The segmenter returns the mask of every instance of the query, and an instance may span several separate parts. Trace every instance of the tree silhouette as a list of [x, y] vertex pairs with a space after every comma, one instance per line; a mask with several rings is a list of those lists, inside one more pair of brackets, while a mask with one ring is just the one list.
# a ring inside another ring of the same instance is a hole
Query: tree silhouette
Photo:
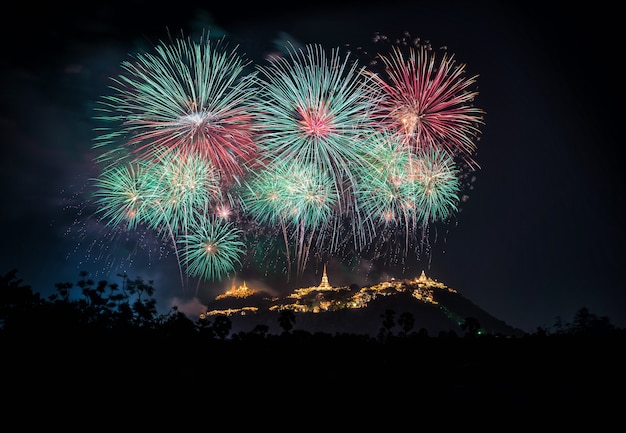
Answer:
[[[174, 305], [165, 316], [158, 313], [153, 295], [155, 290], [151, 281], [146, 282], [141, 278], [131, 279], [126, 274], [118, 275], [124, 279], [122, 285], [89, 279], [88, 273], [80, 272], [78, 281], [74, 284], [69, 282], [55, 284], [56, 292], [45, 299], [17, 277], [17, 270], [13, 269], [0, 277], [0, 334], [12, 335], [72, 338], [76, 336], [91, 338], [109, 333], [168, 336], [182, 336], [199, 335], [204, 340], [227, 339], [232, 329], [231, 319], [225, 315], [216, 316], [213, 324], [204, 314], [194, 322]], [[571, 325], [558, 318], [555, 335], [559, 337], [578, 337], [591, 338], [622, 337], [624, 332], [613, 325], [607, 317], [598, 317], [584, 307], [577, 311]], [[381, 314], [382, 324], [378, 336], [358, 335], [385, 344], [393, 335], [393, 328], [397, 325], [401, 327], [400, 335], [406, 338], [415, 325], [415, 318], [411, 312], [402, 312], [396, 322], [396, 311], [388, 309]], [[284, 333], [292, 333], [298, 316], [294, 310], [286, 308], [279, 311], [278, 322]], [[260, 322], [249, 333], [249, 338], [242, 332], [236, 337], [255, 341], [268, 339], [269, 326]], [[478, 336], [481, 332], [480, 324], [475, 317], [467, 317], [459, 324], [469, 338]], [[440, 330], [438, 337], [449, 340], [457, 337], [455, 330]], [[540, 327], [534, 336], [545, 338], [552, 335]], [[422, 328], [415, 336], [424, 339], [429, 338], [427, 328]]]
[[258, 324], [252, 329], [251, 334], [255, 336], [259, 336], [261, 339], [266, 338], [267, 335], [269, 330], [269, 326], [264, 324]]
[[279, 325], [285, 333], [289, 333], [294, 327], [296, 321], [296, 317], [294, 311], [290, 309], [282, 309], [279, 314], [278, 321]]
[[480, 330], [480, 324], [477, 318], [471, 317], [466, 317], [460, 326], [462, 330], [466, 331], [466, 337], [473, 337], [477, 336]]
[[195, 323], [196, 332], [204, 339], [211, 340], [215, 337], [215, 333], [211, 322], [207, 316], [201, 315]]
[[161, 329], [162, 335], [169, 337], [189, 337], [196, 334], [196, 328], [194, 322], [188, 318], [185, 314], [178, 310], [178, 306], [173, 306], [163, 322]]
[[17, 322], [21, 320], [42, 303], [39, 294], [34, 294], [29, 285], [24, 285], [22, 280], [17, 277], [18, 269], [13, 269], [0, 277], [0, 329], [8, 329], [21, 326]]
[[380, 329], [378, 337], [380, 340], [384, 340], [392, 335], [391, 329], [395, 326], [395, 316], [396, 312], [391, 309], [387, 309], [380, 317], [383, 319], [382, 326]]
[[230, 332], [232, 328], [232, 321], [228, 316], [224, 314], [220, 314], [215, 317], [212, 328], [216, 336], [222, 341], [226, 339]]
[[413, 328], [415, 324], [415, 318], [413, 314], [409, 312], [405, 312], [401, 313], [398, 319], [398, 323], [400, 326], [404, 335], [407, 335]]
[[587, 307], [582, 307], [575, 314], [571, 329], [571, 333], [577, 336], [604, 336], [612, 334], [615, 330], [615, 328], [607, 317], [599, 317], [592, 313]]

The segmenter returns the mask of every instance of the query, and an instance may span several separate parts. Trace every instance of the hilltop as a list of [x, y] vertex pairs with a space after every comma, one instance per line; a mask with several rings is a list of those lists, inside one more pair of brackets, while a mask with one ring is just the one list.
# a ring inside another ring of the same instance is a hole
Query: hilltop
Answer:
[[392, 334], [418, 332], [433, 336], [451, 333], [462, 335], [470, 330], [477, 333], [504, 336], [522, 336], [526, 333], [509, 325], [480, 308], [456, 290], [447, 286], [443, 283], [426, 276], [424, 270], [417, 279], [394, 279], [369, 286], [359, 287], [355, 285], [334, 287], [329, 282], [325, 268], [319, 286], [297, 289], [285, 296], [277, 297], [261, 290], [256, 290], [245, 283], [218, 296], [207, 305], [207, 311], [202, 317], [227, 315], [233, 324], [232, 332], [248, 332], [260, 325], [267, 326], [269, 333], [278, 334], [282, 332], [279, 322], [280, 311], [289, 310], [294, 312], [294, 330], [304, 330], [312, 333], [321, 332], [333, 334], [354, 334], [374, 337], [379, 334], [382, 328], [387, 328]]

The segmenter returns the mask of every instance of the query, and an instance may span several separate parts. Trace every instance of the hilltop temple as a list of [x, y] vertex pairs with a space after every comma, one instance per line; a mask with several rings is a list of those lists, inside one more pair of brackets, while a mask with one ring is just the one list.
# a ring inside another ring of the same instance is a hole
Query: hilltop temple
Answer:
[[219, 295], [215, 299], [217, 300], [229, 297], [245, 298], [254, 294], [258, 291], [253, 289], [248, 288], [244, 280], [243, 284], [236, 288], [234, 282], [231, 289], [224, 293]]
[[[296, 301], [281, 302], [278, 297], [272, 301], [273, 305], [269, 306], [270, 311], [279, 310], [289, 308], [299, 312], [312, 312], [317, 313], [342, 308], [366, 308], [369, 302], [379, 297], [393, 295], [408, 290], [413, 297], [420, 301], [433, 304], [438, 303], [434, 295], [437, 289], [446, 290], [456, 294], [455, 290], [427, 276], [423, 269], [419, 277], [411, 279], [404, 279], [396, 280], [395, 278], [362, 288], [353, 294], [347, 286], [334, 287], [330, 284], [327, 272], [327, 266], [324, 265], [320, 283], [316, 286], [296, 289], [284, 298]], [[231, 290], [217, 296], [216, 300], [227, 298], [245, 298], [259, 292], [248, 287], [244, 280], [243, 284], [238, 287], [233, 283]], [[256, 305], [240, 308], [215, 309], [202, 314], [201, 318], [218, 314], [224, 314], [228, 315], [237, 314], [243, 315], [258, 311]], [[330, 292], [345, 292], [341, 293], [328, 293]]]
[[334, 288], [329, 284], [329, 282], [326, 269], [326, 265], [324, 265], [323, 273], [320, 285], [317, 288], [321, 290], [326, 290]]

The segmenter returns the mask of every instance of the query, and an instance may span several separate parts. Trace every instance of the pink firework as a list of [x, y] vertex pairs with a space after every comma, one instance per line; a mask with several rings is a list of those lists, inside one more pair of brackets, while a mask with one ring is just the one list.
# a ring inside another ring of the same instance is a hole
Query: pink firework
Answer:
[[[252, 81], [245, 71], [249, 63], [234, 51], [227, 51], [221, 40], [213, 41], [207, 37], [198, 43], [182, 39], [156, 46], [156, 54], [144, 54], [136, 56], [136, 60], [124, 62], [122, 66], [127, 73], [115, 79], [117, 94], [104, 98], [101, 119], [121, 124], [121, 128], [110, 134], [103, 134], [99, 139], [99, 146], [124, 144], [136, 159], [145, 160], [159, 159], [169, 153], [188, 153], [202, 157], [219, 170], [221, 179], [227, 182], [241, 176], [256, 158], [256, 146], [251, 129], [252, 119], [247, 103], [253, 95]], [[110, 152], [104, 156], [115, 159], [116, 152]]]
[[478, 92], [471, 90], [477, 77], [465, 78], [465, 64], [455, 65], [454, 57], [444, 53], [439, 60], [429, 45], [406, 46], [409, 53], [405, 55], [399, 46], [392, 46], [390, 54], [377, 56], [385, 71], [378, 73], [366, 72], [383, 91], [384, 97], [380, 99], [379, 105], [382, 115], [379, 119], [384, 128], [400, 134], [405, 144], [414, 151], [426, 152], [430, 149], [443, 148], [452, 155], [461, 155], [470, 166], [477, 166], [472, 157], [476, 149], [475, 139], [480, 132], [479, 127], [483, 122], [483, 111], [473, 106], [473, 102]]

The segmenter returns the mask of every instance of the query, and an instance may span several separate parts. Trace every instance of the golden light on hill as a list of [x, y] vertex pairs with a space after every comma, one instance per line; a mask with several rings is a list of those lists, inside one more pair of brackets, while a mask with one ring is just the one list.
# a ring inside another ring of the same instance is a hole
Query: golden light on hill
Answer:
[[[335, 287], [330, 284], [326, 270], [325, 265], [320, 285], [296, 289], [282, 299], [290, 302], [280, 302], [280, 298], [272, 299], [273, 303], [267, 308], [271, 311], [279, 311], [285, 309], [290, 309], [296, 312], [311, 312], [316, 313], [348, 308], [355, 309], [367, 307], [368, 303], [380, 296], [388, 296], [407, 291], [418, 300], [426, 303], [437, 304], [433, 295], [435, 290], [446, 290], [453, 293], [457, 291], [429, 277], [422, 271], [421, 275], [413, 279], [389, 280], [367, 287], [363, 287], [356, 292], [348, 286], [341, 286]], [[237, 288], [234, 284], [231, 289], [215, 298], [217, 300], [229, 298], [245, 298], [262, 292], [249, 288], [245, 282]], [[254, 313], [258, 311], [258, 307], [249, 306], [240, 308], [217, 309], [209, 311], [200, 316], [212, 316], [220, 314], [229, 315]]]

